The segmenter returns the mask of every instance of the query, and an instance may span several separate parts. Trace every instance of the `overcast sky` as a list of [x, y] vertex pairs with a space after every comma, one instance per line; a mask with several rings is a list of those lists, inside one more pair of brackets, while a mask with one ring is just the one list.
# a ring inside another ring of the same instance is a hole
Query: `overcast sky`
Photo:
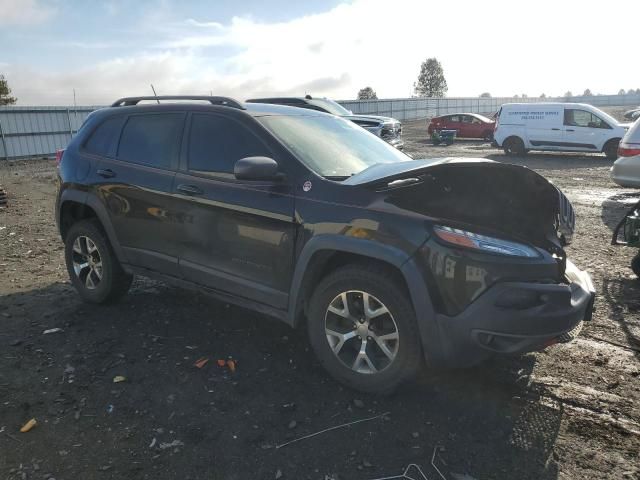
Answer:
[[640, 63], [637, 56], [637, 26], [640, 15], [640, 0], [610, 0], [603, 2], [544, 0], [497, 1], [355, 0], [345, 2], [337, 0], [246, 0], [224, 1], [165, 0], [0, 0], [0, 73], [4, 73], [21, 105], [63, 105], [72, 103], [75, 87], [78, 104], [104, 104], [122, 96], [151, 93], [149, 83], [153, 83], [159, 94], [192, 93], [230, 95], [243, 100], [252, 96], [308, 93], [340, 99], [353, 99], [359, 89], [370, 84], [381, 97], [409, 97], [423, 59], [434, 56], [441, 61], [449, 87], [448, 96], [476, 96], [488, 90], [493, 96], [530, 95], [562, 95], [568, 90], [580, 95], [587, 87], [595, 93], [617, 93], [619, 89], [640, 88]]

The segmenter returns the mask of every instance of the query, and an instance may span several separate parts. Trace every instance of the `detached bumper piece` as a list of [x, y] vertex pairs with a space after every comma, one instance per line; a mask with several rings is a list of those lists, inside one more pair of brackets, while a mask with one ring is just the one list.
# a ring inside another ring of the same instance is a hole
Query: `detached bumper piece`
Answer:
[[566, 276], [567, 284], [555, 284], [520, 282], [497, 283], [460, 314], [454, 317], [438, 315], [438, 324], [444, 346], [443, 353], [449, 365], [461, 366], [472, 365], [493, 354], [518, 354], [542, 349], [557, 343], [565, 343], [574, 339], [580, 332], [583, 322], [591, 320], [594, 307], [595, 291], [590, 276], [567, 261]]

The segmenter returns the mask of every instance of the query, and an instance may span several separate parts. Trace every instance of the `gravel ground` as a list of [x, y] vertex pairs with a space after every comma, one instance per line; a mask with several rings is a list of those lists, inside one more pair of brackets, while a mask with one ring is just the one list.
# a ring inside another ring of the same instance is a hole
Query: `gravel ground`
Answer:
[[[441, 478], [431, 464], [433, 458], [446, 479], [640, 479], [640, 283], [628, 268], [634, 250], [609, 245], [612, 228], [640, 193], [614, 186], [608, 175], [611, 162], [599, 155], [532, 154], [509, 161], [533, 168], [562, 188], [572, 201], [577, 213], [578, 232], [568, 252], [574, 262], [591, 273], [598, 289], [597, 312], [576, 341], [528, 355], [495, 359], [469, 370], [423, 372], [419, 378], [390, 397], [365, 396], [340, 387], [322, 371], [312, 355], [304, 333], [257, 314], [149, 280], [137, 279], [128, 297], [114, 306], [94, 306], [81, 303], [67, 280], [61, 243], [54, 225], [55, 168], [50, 160], [0, 164], [0, 184], [8, 191], [8, 208], [0, 211], [0, 478], [11, 479], [320, 479], [371, 479], [400, 474], [409, 463], [418, 463], [430, 480]], [[427, 140], [423, 121], [405, 124], [406, 151], [416, 158], [447, 156], [484, 157], [506, 162], [504, 154], [479, 141], [459, 141], [451, 147], [435, 148]], [[329, 432], [276, 449], [283, 443], [333, 426], [381, 415], [376, 419]], [[18, 431], [31, 417], [39, 423], [26, 434]], [[200, 369], [192, 365], [203, 356], [211, 360]], [[233, 358], [235, 371], [216, 362]]]

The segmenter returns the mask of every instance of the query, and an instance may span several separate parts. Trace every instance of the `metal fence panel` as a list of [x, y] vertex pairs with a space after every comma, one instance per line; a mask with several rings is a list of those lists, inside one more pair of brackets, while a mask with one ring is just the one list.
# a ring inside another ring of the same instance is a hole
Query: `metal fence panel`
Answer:
[[[37, 107], [5, 106], [0, 108], [0, 159], [52, 156], [57, 149], [65, 147], [90, 113], [102, 106], [62, 107]], [[640, 95], [635, 94], [627, 95], [609, 95], [544, 98], [497, 97], [493, 98], [465, 97], [455, 98], [400, 98], [373, 100], [346, 100], [338, 102], [355, 114], [379, 115], [396, 118], [401, 121], [416, 120], [462, 111], [474, 113], [491, 114], [497, 111], [503, 103], [562, 102], [586, 103], [595, 106], [640, 106]]]

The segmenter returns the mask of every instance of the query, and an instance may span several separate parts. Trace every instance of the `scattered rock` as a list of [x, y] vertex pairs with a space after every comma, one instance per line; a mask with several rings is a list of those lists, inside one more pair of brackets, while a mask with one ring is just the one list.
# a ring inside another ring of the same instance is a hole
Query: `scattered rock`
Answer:
[[420, 436], [419, 432], [415, 431], [417, 432], [414, 432], [411, 434], [414, 439], [420, 438], [418, 437]]
[[281, 470], [279, 469], [276, 471], [275, 478], [277, 480], [283, 477], [283, 474]]
[[294, 420], [291, 420], [288, 425], [289, 430], [290, 429], [292, 429], [296, 428], [297, 424], [298, 423]]
[[364, 402], [360, 399], [354, 399], [353, 402], [354, 407], [362, 409], [365, 405]]

